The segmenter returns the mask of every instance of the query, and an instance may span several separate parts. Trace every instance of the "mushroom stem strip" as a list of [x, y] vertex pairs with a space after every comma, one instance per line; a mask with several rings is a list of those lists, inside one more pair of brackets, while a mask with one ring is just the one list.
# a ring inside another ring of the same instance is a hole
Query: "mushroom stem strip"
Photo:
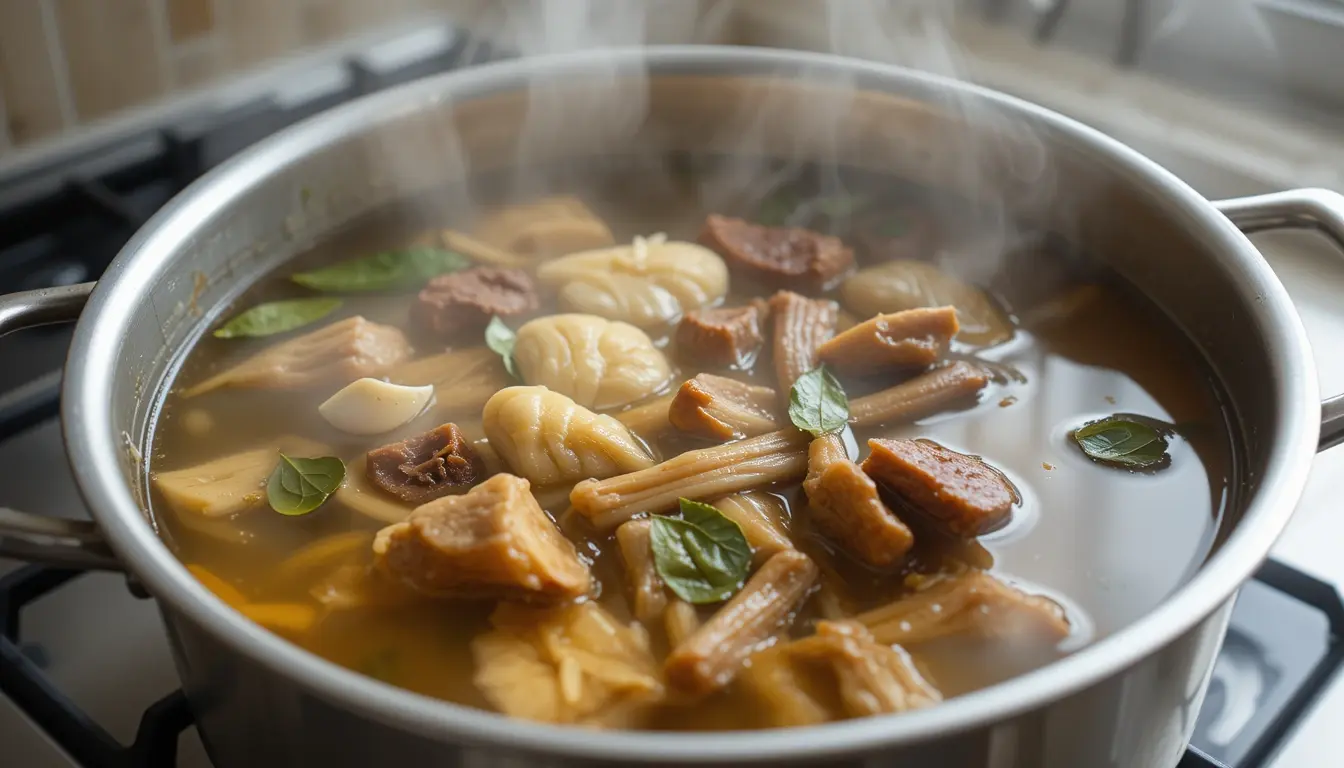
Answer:
[[911, 421], [934, 413], [962, 400], [970, 400], [989, 383], [989, 377], [984, 370], [970, 363], [960, 361], [925, 373], [882, 391], [850, 400], [850, 424], [860, 427]]
[[688, 452], [649, 468], [602, 480], [586, 480], [576, 485], [570, 497], [574, 509], [600, 530], [609, 530], [643, 512], [656, 513], [675, 508], [680, 497], [704, 501], [777, 483], [796, 481], [806, 473], [808, 434], [791, 428], [741, 441]]
[[674, 648], [664, 665], [668, 683], [689, 694], [706, 694], [727, 684], [738, 672], [744, 660], [786, 622], [808, 594], [818, 575], [817, 566], [805, 555], [795, 550], [787, 550], [774, 555], [751, 578], [739, 593], [690, 636]]
[[833, 301], [812, 299], [787, 291], [779, 291], [768, 301], [773, 321], [773, 350], [779, 396], [783, 405], [787, 407], [791, 389], [798, 377], [817, 366], [817, 349], [833, 336], [838, 318], [838, 307]]

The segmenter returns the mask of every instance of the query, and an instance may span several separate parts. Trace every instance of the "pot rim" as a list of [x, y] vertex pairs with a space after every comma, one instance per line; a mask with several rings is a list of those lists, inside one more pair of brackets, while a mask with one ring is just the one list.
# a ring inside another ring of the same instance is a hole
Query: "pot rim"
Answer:
[[[65, 372], [62, 417], [68, 456], [80, 491], [115, 552], [156, 598], [250, 660], [353, 713], [434, 739], [617, 762], [812, 759], [918, 742], [996, 722], [1073, 694], [1141, 660], [1212, 614], [1253, 574], [1288, 521], [1303, 490], [1317, 443], [1320, 413], [1317, 379], [1305, 331], [1285, 289], [1251, 242], [1202, 196], [1149, 158], [1098, 131], [1032, 103], [974, 85], [878, 63], [819, 53], [715, 46], [660, 46], [592, 51], [507, 61], [442, 74], [364, 97], [308, 119], [262, 141], [214, 169], [169, 202], [125, 245], [99, 282], [76, 329]], [[924, 710], [803, 728], [694, 734], [620, 731], [601, 733], [523, 721], [423, 696], [371, 679], [318, 657], [261, 628], [228, 607], [192, 577], [150, 526], [118, 464], [124, 441], [113, 424], [111, 402], [121, 345], [135, 308], [183, 244], [214, 211], [247, 190], [253, 178], [277, 172], [312, 149], [393, 114], [448, 97], [465, 99], [525, 85], [528, 76], [544, 70], [550, 78], [584, 70], [598, 63], [646, 67], [655, 74], [671, 71], [729, 75], [793, 71], [802, 64], [813, 72], [856, 75], [932, 89], [950, 89], [1026, 115], [1107, 155], [1130, 181], [1165, 199], [1173, 213], [1202, 228], [1222, 269], [1236, 272], [1242, 291], [1258, 294], [1245, 304], [1272, 343], [1281, 439], [1273, 446], [1256, 495], [1225, 542], [1188, 581], [1146, 616], [1065, 658], [1028, 673]]]

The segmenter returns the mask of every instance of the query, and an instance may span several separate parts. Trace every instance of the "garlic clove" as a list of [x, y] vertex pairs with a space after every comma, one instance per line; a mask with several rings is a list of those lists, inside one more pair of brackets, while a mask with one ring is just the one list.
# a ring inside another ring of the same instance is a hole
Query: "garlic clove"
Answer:
[[319, 412], [327, 422], [341, 431], [358, 435], [372, 435], [388, 432], [407, 423], [421, 412], [429, 402], [434, 392], [434, 386], [405, 386], [371, 378], [361, 378], [341, 389], [319, 406]]

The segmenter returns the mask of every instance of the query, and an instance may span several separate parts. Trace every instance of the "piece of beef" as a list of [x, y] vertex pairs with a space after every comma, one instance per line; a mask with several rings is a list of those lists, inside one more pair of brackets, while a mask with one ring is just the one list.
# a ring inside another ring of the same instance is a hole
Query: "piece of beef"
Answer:
[[419, 593], [439, 597], [489, 599], [503, 598], [545, 603], [568, 601], [586, 594], [592, 582], [589, 570], [574, 548], [538, 504], [526, 479], [499, 473], [462, 495], [447, 496], [418, 507], [405, 521], [381, 529], [372, 544], [376, 563], [385, 573]]
[[467, 490], [486, 475], [485, 463], [454, 423], [447, 423], [419, 435], [369, 451], [367, 455], [366, 473], [370, 482], [392, 495], [408, 503], [419, 505], [440, 497]]
[[790, 291], [779, 291], [769, 300], [773, 321], [773, 352], [779, 398], [782, 406], [787, 407], [793, 385], [798, 377], [817, 366], [817, 350], [833, 336], [838, 316], [838, 306], [833, 302], [821, 299], [810, 299]]
[[800, 228], [773, 228], [719, 215], [709, 215], [698, 241], [724, 257], [730, 268], [772, 286], [808, 290], [820, 290], [831, 286], [854, 266], [854, 254], [839, 238]]
[[722, 441], [752, 437], [779, 429], [780, 419], [774, 414], [776, 393], [772, 388], [752, 385], [724, 377], [702, 373], [684, 383], [678, 390], [668, 410], [668, 419], [672, 425], [683, 432]]
[[926, 439], [869, 439], [870, 453], [861, 466], [864, 472], [881, 485], [891, 490], [904, 502], [955, 536], [971, 538], [996, 530], [1008, 522], [1014, 505], [1020, 500], [1017, 491], [1006, 477], [979, 457], [960, 453]]
[[494, 267], [477, 267], [441, 275], [434, 278], [421, 290], [413, 307], [413, 316], [420, 325], [440, 337], [449, 338], [482, 332], [493, 316], [512, 317], [535, 311], [540, 306], [534, 285], [527, 273], [519, 269]]
[[846, 330], [825, 342], [817, 350], [817, 359], [843, 372], [858, 375], [870, 374], [889, 368], [924, 368], [938, 361], [959, 329], [955, 307], [919, 308], [875, 316]]
[[876, 485], [846, 454], [841, 438], [837, 435], [828, 435], [813, 440], [809, 450], [809, 468], [803, 486], [808, 498], [808, 518], [817, 530], [860, 561], [874, 568], [889, 568], [898, 563], [912, 547], [914, 540], [911, 530], [887, 508], [880, 499]]
[[372, 322], [360, 316], [353, 316], [327, 325], [308, 333], [271, 346], [242, 362], [184, 391], [183, 397], [192, 397], [221, 388], [237, 388], [275, 390], [299, 390], [317, 386], [342, 385], [363, 377], [376, 377], [409, 358], [413, 351], [401, 329]]
[[695, 310], [688, 312], [681, 320], [676, 333], [676, 344], [679, 356], [685, 361], [702, 366], [722, 368], [731, 366], [747, 367], [754, 361], [764, 341], [763, 331], [764, 321], [768, 313], [768, 304], [758, 299], [745, 306]]
[[696, 695], [707, 694], [729, 683], [740, 670], [743, 661], [765, 640], [791, 620], [795, 611], [809, 593], [818, 575], [818, 567], [805, 555], [791, 548], [773, 555], [718, 612], [672, 650], [664, 665], [668, 683], [681, 691]]
[[1028, 594], [981, 570], [969, 570], [958, 574], [933, 577], [914, 592], [888, 604], [863, 613], [855, 618], [870, 629], [880, 643], [916, 644], [953, 635], [965, 635], [1008, 640], [1035, 639], [1050, 643], [1058, 642], [1070, 634], [1070, 624], [1061, 606], [1046, 597]]

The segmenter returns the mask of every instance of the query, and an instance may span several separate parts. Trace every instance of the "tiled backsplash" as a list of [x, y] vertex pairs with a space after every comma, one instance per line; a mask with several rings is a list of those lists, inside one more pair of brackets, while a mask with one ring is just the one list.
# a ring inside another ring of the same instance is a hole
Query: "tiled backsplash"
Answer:
[[426, 10], [446, 10], [464, 3], [447, 0], [0, 0], [0, 153], [62, 133], [133, 106], [142, 105], [256, 65], [267, 60]]

